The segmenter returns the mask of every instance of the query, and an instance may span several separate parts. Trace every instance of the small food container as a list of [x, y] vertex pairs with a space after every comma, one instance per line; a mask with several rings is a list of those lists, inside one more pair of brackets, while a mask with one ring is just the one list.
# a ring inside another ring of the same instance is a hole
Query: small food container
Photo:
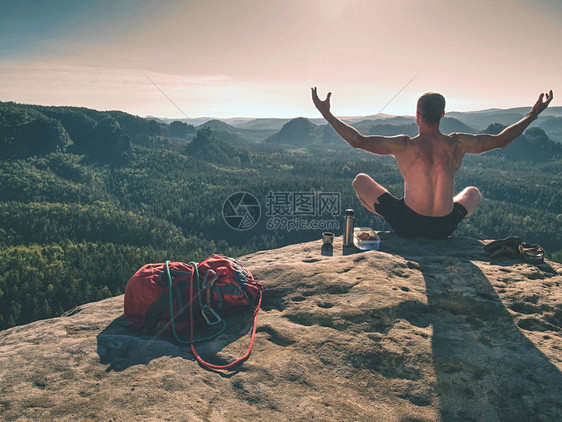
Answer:
[[363, 250], [379, 250], [380, 246], [380, 239], [376, 232], [372, 229], [368, 227], [355, 227], [354, 230], [353, 242], [356, 248]]

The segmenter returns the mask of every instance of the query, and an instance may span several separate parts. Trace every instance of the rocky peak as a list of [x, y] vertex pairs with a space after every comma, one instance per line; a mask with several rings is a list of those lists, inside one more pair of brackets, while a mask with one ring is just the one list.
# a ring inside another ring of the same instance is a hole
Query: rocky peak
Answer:
[[[193, 359], [188, 347], [175, 344], [167, 336], [155, 337], [130, 330], [123, 318], [123, 296], [82, 306], [66, 316], [37, 322], [0, 332], [0, 419], [73, 420], [91, 418], [106, 420], [164, 419], [181, 420], [382, 420], [387, 421], [480, 420], [560, 420], [562, 416], [562, 326], [561, 265], [549, 262], [537, 266], [503, 257], [491, 262], [482, 251], [482, 242], [462, 237], [445, 240], [407, 240], [382, 232], [380, 252], [342, 253], [341, 238], [337, 238], [332, 255], [321, 250], [321, 240], [255, 253], [238, 259], [265, 285], [263, 308], [258, 317], [258, 331], [252, 356], [236, 372], [226, 375], [203, 370]], [[199, 353], [212, 362], [221, 363], [242, 355], [247, 345], [251, 316], [242, 314], [231, 317], [228, 331], [215, 340], [197, 346]]]

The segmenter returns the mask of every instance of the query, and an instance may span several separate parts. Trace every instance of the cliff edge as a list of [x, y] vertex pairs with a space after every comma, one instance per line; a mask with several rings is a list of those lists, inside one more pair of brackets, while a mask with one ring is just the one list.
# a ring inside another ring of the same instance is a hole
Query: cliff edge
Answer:
[[[482, 251], [483, 242], [462, 237], [445, 240], [406, 240], [389, 233], [382, 233], [381, 251], [342, 254], [341, 238], [337, 238], [332, 257], [321, 249], [321, 240], [256, 253], [238, 258], [266, 288], [252, 356], [235, 373], [221, 374], [205, 370], [195, 362], [188, 347], [175, 344], [166, 335], [156, 338], [129, 329], [123, 317], [123, 296], [84, 305], [62, 317], [39, 321], [0, 332], [0, 420], [156, 420], [223, 421], [269, 420], [394, 421], [472, 420], [477, 421], [562, 420], [562, 265], [550, 262], [536, 266], [507, 258], [489, 260]], [[247, 347], [250, 313], [231, 317], [228, 331], [217, 339], [196, 347], [210, 361], [221, 363], [242, 355]]]

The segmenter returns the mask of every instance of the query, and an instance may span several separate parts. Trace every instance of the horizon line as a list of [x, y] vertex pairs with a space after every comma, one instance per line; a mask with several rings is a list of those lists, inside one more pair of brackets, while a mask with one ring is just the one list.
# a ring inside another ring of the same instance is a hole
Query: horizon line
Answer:
[[[271, 116], [265, 117], [235, 116], [230, 117], [206, 116], [191, 116], [186, 119], [213, 119], [217, 120], [226, 119], [233, 120], [237, 119], [242, 120], [269, 119], [283, 120], [286, 119], [293, 119], [301, 117], [309, 119], [322, 119], [322, 116], [314, 117], [303, 115], [298, 116], [285, 117], [275, 117]], [[368, 117], [384, 116], [393, 117], [416, 117], [411, 114], [396, 114], [378, 113], [376, 114], [354, 115], [337, 115], [336, 117], [343, 119], [354, 119]], [[490, 111], [501, 111], [524, 108], [533, 108], [530, 106], [516, 106], [518, 107], [500, 108], [495, 107], [476, 110], [463, 111], [455, 110], [445, 112], [445, 116], [449, 113], [470, 113]], [[181, 118], [164, 116], [147, 115], [142, 118], [149, 118], [185, 120], [186, 116]], [[546, 109], [553, 109], [562, 108], [562, 106], [553, 106]], [[108, 112], [113, 110], [104, 110]]]
[[[226, 120], [253, 120], [260, 119], [289, 120], [301, 117], [309, 119], [323, 119], [322, 115], [313, 117], [308, 115], [276, 117], [272, 116], [263, 117], [247, 116], [234, 116], [230, 117], [218, 116], [185, 116], [180, 117], [170, 116], [160, 116], [148, 114], [143, 116], [121, 109], [110, 108], [102, 109], [78, 105], [54, 105], [35, 103], [26, 103], [9, 100], [0, 100], [0, 103], [11, 103], [19, 105], [34, 106], [34, 105], [52, 107], [65, 107], [84, 108], [101, 112], [118, 111], [133, 115], [146, 119], [150, 118], [172, 120], [170, 119], [179, 120], [203, 119]], [[356, 119], [360, 118], [381, 116], [390, 117], [415, 117], [411, 114], [399, 114], [377, 113], [376, 114], [354, 115], [336, 115], [341, 119]], [[483, 109], [463, 111], [454, 110], [445, 112], [445, 116], [449, 113], [470, 113], [490, 111], [500, 111], [523, 108], [533, 108], [530, 106], [527, 105], [505, 108], [492, 107]], [[562, 109], [562, 106], [552, 106], [545, 110]]]

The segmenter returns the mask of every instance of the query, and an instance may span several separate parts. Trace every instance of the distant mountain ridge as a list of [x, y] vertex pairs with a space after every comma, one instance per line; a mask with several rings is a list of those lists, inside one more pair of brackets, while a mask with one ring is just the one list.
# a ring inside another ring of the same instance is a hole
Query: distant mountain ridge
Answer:
[[[57, 151], [66, 151], [89, 155], [93, 158], [105, 161], [116, 161], [131, 150], [133, 144], [153, 148], [168, 147], [177, 151], [187, 151], [186, 147], [202, 129], [208, 128], [212, 131], [210, 144], [220, 157], [232, 155], [244, 162], [251, 144], [262, 144], [266, 147], [306, 147], [316, 145], [336, 144], [344, 142], [323, 119], [310, 119], [303, 117], [292, 119], [232, 119], [238, 128], [219, 119], [210, 120], [196, 127], [178, 120], [166, 124], [152, 119], [146, 119], [119, 111], [100, 111], [79, 107], [65, 107], [32, 105], [0, 102], [0, 155], [4, 157], [46, 154]], [[529, 133], [530, 138], [508, 147], [519, 151], [509, 156], [524, 159], [524, 150], [529, 150], [529, 157], [560, 156], [558, 146], [562, 141], [562, 107], [552, 107], [545, 110], [538, 120], [534, 122], [529, 129], [540, 129]], [[506, 110], [492, 109], [466, 113], [456, 112], [447, 113], [440, 123], [442, 133], [460, 132], [475, 133], [485, 131], [493, 125], [507, 126], [520, 119], [529, 109], [521, 107]], [[391, 136], [401, 134], [412, 136], [417, 135], [417, 126], [413, 116], [376, 115], [359, 121], [347, 121], [366, 135]], [[235, 150], [229, 150], [224, 145], [231, 145]]]
[[206, 127], [210, 128], [218, 139], [236, 146], [242, 146], [263, 141], [267, 137], [272, 135], [275, 131], [270, 129], [243, 129], [229, 125], [229, 124], [217, 119], [216, 119], [205, 122], [196, 128], [199, 129]]
[[[263, 143], [269, 143], [290, 145], [300, 147], [308, 146], [314, 144], [324, 144], [345, 143], [330, 125], [317, 126], [307, 118], [300, 117], [287, 122], [280, 131], [266, 139]], [[353, 126], [362, 133], [366, 135], [373, 135], [392, 136], [402, 134], [414, 137], [418, 132], [418, 128], [414, 118], [400, 117], [394, 118], [370, 120], [364, 120], [354, 123]], [[446, 117], [442, 119], [442, 124], [441, 128], [443, 133], [464, 132], [474, 133], [477, 131], [454, 118]]]
[[[505, 109], [493, 108], [483, 110], [463, 112], [452, 111], [446, 113], [445, 117], [455, 118], [469, 127], [478, 131], [486, 128], [493, 123], [500, 123], [506, 125], [514, 123], [528, 113], [531, 106]], [[239, 129], [262, 129], [278, 131], [293, 118], [247, 118], [243, 117], [229, 118], [203, 117], [199, 118], [177, 119], [146, 117], [152, 118], [164, 123], [169, 123], [178, 120], [198, 126], [212, 120], [219, 120]], [[383, 120], [388, 124], [403, 124], [415, 121], [415, 117], [410, 115], [398, 116], [380, 113], [375, 115], [361, 116], [337, 116], [351, 124], [366, 120]], [[544, 129], [546, 133], [556, 141], [562, 142], [562, 134], [554, 136], [554, 132], [562, 132], [562, 127], [557, 127], [554, 131], [550, 128], [543, 127], [544, 122], [552, 118], [562, 118], [562, 106], [550, 106], [542, 113], [540, 119], [533, 124]], [[319, 126], [326, 125], [326, 121], [320, 117], [316, 118], [306, 118], [311, 122]]]

